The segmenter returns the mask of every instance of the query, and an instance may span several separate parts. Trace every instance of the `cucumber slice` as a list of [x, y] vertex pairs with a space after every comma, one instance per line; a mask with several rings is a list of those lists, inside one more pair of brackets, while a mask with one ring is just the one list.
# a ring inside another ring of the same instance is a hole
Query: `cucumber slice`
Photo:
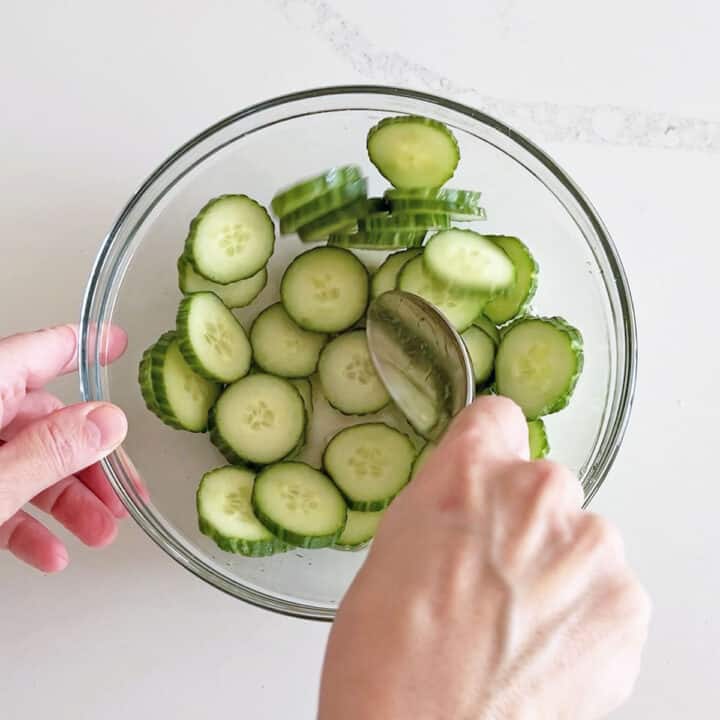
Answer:
[[214, 292], [228, 308], [238, 308], [248, 306], [266, 286], [268, 275], [265, 267], [249, 278], [225, 285], [218, 284], [210, 281], [197, 274], [188, 260], [183, 255], [177, 261], [179, 289], [184, 295], [188, 295], [199, 292]]
[[370, 160], [384, 177], [397, 188], [410, 188], [439, 187], [452, 177], [459, 161], [460, 155], [457, 141], [452, 133], [444, 124], [428, 118], [410, 115], [383, 119], [369, 131], [367, 139], [367, 148]]
[[282, 302], [289, 316], [302, 328], [318, 332], [340, 332], [355, 324], [364, 314], [368, 302], [369, 282], [367, 270], [357, 257], [347, 250], [334, 247], [320, 247], [308, 251], [296, 257], [286, 270], [282, 278], [280, 291]]
[[484, 310], [484, 314], [497, 325], [503, 324], [524, 313], [535, 295], [537, 286], [538, 266], [530, 251], [518, 238], [509, 236], [497, 236], [489, 235], [488, 237], [505, 252], [514, 265], [516, 273], [514, 283], [506, 292], [488, 302]]
[[316, 371], [320, 352], [327, 340], [327, 335], [302, 329], [291, 319], [281, 303], [276, 303], [262, 311], [254, 321], [250, 331], [250, 341], [255, 362], [264, 372], [285, 377], [306, 377]]
[[209, 412], [220, 392], [220, 386], [196, 374], [186, 362], [180, 351], [176, 333], [170, 332], [164, 334], [153, 347], [150, 352], [152, 395], [157, 416], [169, 426], [194, 432], [203, 432], [207, 429]]
[[344, 550], [357, 550], [366, 546], [374, 536], [381, 519], [384, 513], [384, 510], [373, 512], [364, 512], [348, 510], [347, 518], [347, 522], [342, 533], [333, 546], [335, 549]]
[[390, 402], [390, 398], [371, 361], [365, 329], [345, 333], [331, 340], [322, 351], [318, 365], [318, 375], [327, 401], [336, 409], [345, 414], [367, 414], [377, 412]]
[[450, 215], [453, 220], [462, 221], [486, 220], [486, 212], [479, 204], [481, 193], [473, 191], [449, 189], [429, 188], [421, 188], [412, 190], [403, 190], [393, 189], [386, 191], [385, 196], [393, 213], [406, 212], [419, 212], [442, 213]]
[[177, 315], [177, 336], [180, 349], [188, 365], [199, 374], [209, 380], [225, 383], [230, 383], [246, 375], [249, 371], [252, 359], [251, 347], [243, 328], [233, 314], [214, 293], [202, 292], [188, 296], [181, 301]]
[[438, 279], [455, 287], [479, 292], [494, 293], [509, 288], [515, 280], [515, 267], [506, 253], [491, 240], [471, 230], [452, 229], [439, 232], [430, 239], [425, 247], [424, 260], [428, 272]]
[[417, 247], [421, 246], [426, 234], [426, 230], [389, 230], [360, 231], [350, 234], [338, 234], [330, 235], [328, 239], [328, 245], [363, 250], [372, 250], [377, 251], [396, 250], [400, 248]]
[[344, 232], [351, 232], [357, 230], [359, 221], [370, 213], [378, 212], [385, 209], [385, 201], [381, 198], [361, 198], [349, 204], [326, 214], [314, 221], [302, 226], [298, 230], [298, 235], [303, 242], [312, 242], [326, 239], [329, 235]]
[[323, 466], [345, 497], [350, 510], [375, 511], [384, 509], [409, 481], [415, 454], [414, 448], [409, 438], [397, 430], [383, 423], [367, 423], [346, 428], [337, 433], [329, 442], [323, 456]]
[[437, 447], [433, 442], [427, 441], [415, 458], [412, 468], [411, 479], [415, 478], [427, 461], [432, 452]]
[[244, 462], [256, 465], [268, 464], [281, 460], [294, 451], [302, 441], [306, 423], [305, 407], [299, 392], [285, 379], [266, 374], [259, 373], [249, 375], [227, 387], [217, 401], [209, 417], [210, 439], [233, 465]]
[[287, 215], [300, 207], [331, 190], [348, 183], [362, 178], [361, 168], [354, 165], [335, 167], [315, 177], [295, 184], [289, 188], [276, 194], [271, 201], [272, 208], [276, 215], [280, 217]]
[[533, 460], [545, 458], [549, 454], [550, 448], [545, 425], [542, 419], [538, 418], [527, 422], [528, 428], [530, 455], [530, 459]]
[[581, 333], [561, 318], [544, 318], [526, 317], [518, 320], [504, 332], [497, 352], [495, 368], [497, 392], [514, 400], [522, 409], [527, 419], [531, 420], [563, 409], [568, 403], [582, 370], [583, 362], [583, 345]]
[[367, 200], [367, 181], [363, 178], [332, 188], [323, 194], [304, 204], [288, 214], [280, 216], [280, 233], [285, 234], [295, 232], [299, 228], [321, 218], [331, 212], [348, 205], [359, 199]]
[[472, 325], [463, 332], [461, 336], [464, 341], [470, 357], [472, 365], [474, 378], [477, 385], [485, 383], [492, 375], [494, 367], [494, 363], [496, 350], [496, 344], [485, 332], [475, 325]]
[[256, 519], [251, 503], [255, 474], [248, 468], [229, 466], [212, 470], [203, 475], [196, 494], [196, 502], [200, 531], [212, 539], [222, 550], [253, 557], [267, 556], [287, 549], [287, 545], [276, 538]]
[[326, 475], [304, 463], [294, 462], [283, 462], [266, 468], [257, 476], [252, 497], [252, 503], [256, 516], [275, 536], [292, 545], [305, 548], [320, 548], [332, 545], [341, 535], [346, 523], [347, 509], [342, 495]]
[[192, 221], [185, 246], [185, 257], [202, 277], [220, 284], [228, 284], [254, 276], [266, 265], [273, 252], [275, 239], [274, 225], [265, 208], [246, 195], [224, 195], [209, 201]]
[[306, 378], [296, 378], [294, 379], [290, 379], [290, 383], [294, 386], [301, 396], [305, 407], [307, 422], [309, 424], [314, 410], [313, 401], [312, 386], [310, 380]]
[[424, 232], [431, 228], [446, 229], [450, 227], [450, 216], [442, 213], [418, 213], [404, 212], [392, 213], [382, 212], [369, 214], [362, 222], [363, 229], [370, 231], [390, 231], [394, 230]]
[[144, 351], [139, 364], [138, 373], [138, 380], [140, 387], [142, 396], [147, 408], [156, 415], [159, 415], [159, 410], [152, 385], [152, 374], [151, 359], [152, 351], [154, 346], [151, 346]]
[[484, 331], [493, 341], [496, 346], [500, 343], [500, 333], [497, 327], [487, 318], [483, 314], [473, 321], [473, 325]]
[[396, 286], [398, 273], [407, 262], [415, 257], [421, 252], [421, 248], [412, 248], [394, 253], [387, 257], [383, 263], [373, 275], [371, 279], [370, 290], [370, 296], [372, 300], [385, 292], [394, 290]]
[[447, 318], [456, 329], [461, 332], [471, 325], [474, 319], [479, 316], [487, 300], [487, 295], [479, 292], [470, 292], [449, 286], [433, 277], [426, 271], [422, 254], [406, 263], [398, 275], [398, 289], [416, 294], [435, 305]]

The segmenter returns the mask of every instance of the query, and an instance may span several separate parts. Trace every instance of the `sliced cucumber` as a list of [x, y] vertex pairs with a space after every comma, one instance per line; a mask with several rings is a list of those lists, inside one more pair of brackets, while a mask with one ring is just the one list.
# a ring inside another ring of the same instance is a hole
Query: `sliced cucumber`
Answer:
[[225, 195], [209, 201], [192, 221], [184, 252], [186, 258], [201, 276], [216, 283], [227, 284], [254, 276], [266, 265], [274, 250], [275, 232], [273, 223], [265, 208], [254, 200], [244, 195]]
[[398, 273], [407, 262], [415, 257], [421, 252], [421, 248], [412, 248], [394, 253], [387, 257], [386, 259], [373, 275], [371, 279], [370, 292], [371, 300], [388, 291], [394, 290], [396, 286]]
[[365, 329], [340, 334], [328, 343], [322, 351], [318, 365], [318, 375], [326, 398], [333, 407], [345, 414], [367, 414], [377, 412], [389, 403], [390, 398], [371, 361]]
[[465, 344], [472, 363], [473, 373], [476, 384], [484, 384], [493, 374], [496, 346], [492, 339], [482, 330], [474, 325], [472, 325], [464, 331], [461, 336]]
[[450, 286], [432, 277], [426, 270], [422, 254], [406, 263], [398, 275], [398, 289], [416, 294], [433, 304], [442, 312], [456, 329], [461, 332], [471, 325], [474, 319], [479, 316], [487, 300], [487, 295], [479, 292], [470, 292]]
[[200, 531], [212, 539], [223, 550], [253, 557], [267, 556], [287, 549], [287, 545], [276, 538], [267, 529], [255, 516], [251, 503], [255, 474], [250, 469], [236, 466], [226, 466], [209, 471], [203, 477], [197, 491], [196, 500]]
[[409, 438], [397, 430], [383, 423], [369, 423], [349, 427], [339, 432], [330, 440], [323, 456], [323, 464], [327, 472], [344, 495], [351, 510], [375, 511], [384, 509], [409, 481], [415, 454], [414, 448]]
[[368, 302], [369, 282], [367, 270], [357, 257], [347, 250], [334, 247], [320, 247], [308, 251], [296, 257], [286, 270], [282, 278], [280, 291], [282, 302], [288, 314], [300, 327], [317, 332], [339, 332], [353, 325], [363, 316]]
[[188, 295], [199, 292], [214, 292], [226, 306], [230, 308], [244, 307], [250, 304], [259, 294], [267, 284], [267, 271], [264, 267], [254, 275], [246, 279], [225, 285], [218, 284], [207, 280], [195, 272], [190, 262], [183, 255], [177, 261], [179, 289], [184, 295]]
[[307, 418], [307, 424], [309, 424], [311, 420], [314, 408], [313, 403], [312, 385], [308, 378], [297, 378], [289, 380], [300, 394], [304, 404]]
[[415, 458], [412, 469], [411, 479], [415, 478], [425, 464], [436, 446], [433, 442], [427, 441]]
[[504, 332], [496, 355], [495, 373], [498, 394], [509, 397], [519, 405], [529, 420], [561, 410], [567, 405], [581, 373], [583, 364], [583, 345], [581, 333], [561, 318], [543, 318], [528, 317], [519, 319]]
[[346, 234], [334, 234], [329, 236], [327, 245], [363, 250], [373, 250], [377, 251], [396, 250], [400, 248], [420, 247], [426, 235], [426, 230], [389, 230], [383, 230], [359, 231], [354, 233]]
[[306, 225], [301, 226], [298, 230], [298, 234], [303, 242], [312, 242], [326, 239], [330, 234], [357, 231], [360, 220], [370, 213], [378, 212], [385, 209], [385, 201], [381, 198], [360, 199], [331, 212]]
[[455, 287], [468, 290], [493, 294], [510, 287], [515, 279], [515, 267], [506, 253], [491, 240], [471, 230], [456, 229], [438, 232], [428, 241], [424, 253], [424, 262], [429, 273], [438, 279]]
[[259, 373], [249, 375], [227, 387], [219, 398], [210, 415], [210, 439], [232, 464], [247, 462], [256, 465], [269, 464], [283, 459], [295, 450], [302, 441], [306, 423], [305, 407], [299, 392], [285, 379], [266, 374]]
[[366, 546], [374, 536], [381, 519], [384, 513], [384, 510], [373, 512], [364, 512], [349, 510], [347, 516], [347, 522], [342, 533], [333, 546], [334, 548], [342, 550], [357, 550]]
[[262, 311], [255, 320], [250, 331], [250, 340], [255, 363], [265, 372], [289, 378], [298, 377], [306, 377], [315, 372], [320, 352], [327, 340], [327, 335], [302, 329], [291, 319], [281, 303], [276, 303]]
[[348, 183], [362, 178], [362, 173], [359, 167], [354, 165], [348, 165], [331, 169], [315, 177], [302, 181], [279, 193], [274, 196], [271, 203], [273, 210], [277, 216], [281, 217], [290, 213], [309, 202], [331, 190]]
[[473, 321], [473, 325], [485, 332], [493, 341], [496, 346], [500, 343], [500, 333], [496, 325], [483, 315], [481, 315]]
[[403, 190], [393, 189], [386, 191], [385, 196], [393, 213], [402, 212], [419, 212], [442, 213], [448, 214], [456, 221], [484, 220], [486, 216], [485, 211], [479, 204], [481, 193], [473, 191], [451, 189], [429, 188], [420, 188], [411, 190]]
[[321, 218], [331, 212], [348, 205], [357, 200], [367, 198], [367, 183], [366, 179], [360, 179], [332, 188], [325, 193], [302, 205], [295, 210], [285, 215], [280, 215], [280, 230], [283, 235], [294, 232], [299, 228]]
[[412, 188], [439, 187], [452, 177], [459, 161], [460, 155], [457, 141], [451, 131], [443, 124], [429, 118], [410, 115], [383, 119], [369, 131], [367, 139], [367, 148], [370, 160], [382, 175], [397, 188]]
[[530, 455], [531, 460], [541, 459], [545, 457], [549, 454], [550, 448], [545, 425], [542, 419], [538, 418], [527, 422], [528, 428]]
[[[220, 386], [196, 374], [186, 362], [180, 350], [175, 332], [164, 333], [150, 351], [152, 395], [159, 419], [173, 427], [194, 432], [203, 432], [207, 429], [209, 412], [220, 392]], [[146, 400], [150, 393], [143, 392]]]
[[154, 346], [151, 346], [144, 351], [139, 364], [138, 373], [138, 380], [141, 390], [142, 396], [147, 408], [156, 415], [159, 415], [159, 410], [152, 385], [152, 372], [151, 359], [152, 351]]
[[362, 222], [363, 229], [370, 231], [390, 231], [394, 230], [423, 232], [433, 228], [440, 229], [450, 228], [450, 218], [448, 214], [421, 212], [417, 213], [409, 212], [403, 212], [393, 213], [381, 212], [369, 214]]
[[252, 359], [252, 352], [250, 344], [243, 328], [233, 314], [214, 293], [204, 292], [189, 295], [181, 301], [177, 315], [177, 336], [180, 349], [187, 363], [199, 374], [209, 380], [224, 383], [230, 383], [246, 375], [249, 371]]
[[516, 273], [514, 282], [506, 292], [488, 302], [484, 310], [484, 314], [497, 325], [503, 324], [525, 312], [533, 298], [537, 287], [538, 265], [529, 250], [518, 238], [509, 236], [497, 236], [489, 235], [488, 237], [505, 252], [514, 265]]
[[266, 468], [257, 476], [252, 497], [253, 508], [257, 517], [275, 536], [292, 545], [305, 548], [318, 548], [330, 546], [341, 536], [346, 523], [347, 509], [342, 495], [327, 476], [306, 464], [297, 462], [283, 462]]

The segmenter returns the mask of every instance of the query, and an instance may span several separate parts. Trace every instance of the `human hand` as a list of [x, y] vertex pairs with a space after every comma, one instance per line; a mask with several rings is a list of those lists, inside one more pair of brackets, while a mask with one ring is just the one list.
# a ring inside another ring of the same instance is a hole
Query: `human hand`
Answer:
[[342, 603], [328, 643], [320, 700], [320, 720], [376, 720], [450, 720], [549, 719], [595, 720], [604, 716], [628, 698], [636, 678], [649, 620], [649, 600], [624, 561], [621, 537], [604, 519], [581, 510], [583, 498], [580, 485], [568, 470], [550, 461], [528, 462], [527, 426], [517, 406], [502, 397], [485, 397], [460, 414], [416, 478], [387, 511], [365, 563]]
[[[21, 509], [28, 502], [52, 516], [87, 545], [98, 547], [108, 544], [116, 535], [116, 519], [124, 516], [126, 511], [108, 483], [97, 461], [119, 446], [126, 434], [127, 422], [121, 410], [106, 403], [83, 403], [66, 407], [56, 397], [41, 388], [59, 375], [75, 371], [78, 339], [77, 328], [70, 326], [59, 327], [0, 339], [0, 549], [6, 549], [23, 561], [45, 572], [63, 570], [69, 560], [64, 544], [36, 519]], [[113, 327], [108, 330], [106, 362], [112, 362], [124, 352], [128, 338], [122, 330]]]

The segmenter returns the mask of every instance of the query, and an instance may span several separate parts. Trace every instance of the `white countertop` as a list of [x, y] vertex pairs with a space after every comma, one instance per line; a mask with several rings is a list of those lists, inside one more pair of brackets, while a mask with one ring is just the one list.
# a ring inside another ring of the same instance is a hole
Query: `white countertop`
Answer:
[[[489, 111], [526, 132], [560, 162], [589, 194], [613, 233], [634, 290], [640, 337], [639, 383], [630, 431], [611, 475], [592, 506], [621, 526], [631, 559], [654, 598], [655, 614], [643, 672], [635, 697], [615, 718], [710, 718], [720, 704], [720, 659], [719, 484], [716, 457], [720, 393], [720, 337], [715, 316], [720, 240], [717, 217], [720, 188], [720, 52], [716, 36], [720, 9], [708, 1], [578, 3], [571, 0], [461, 0], [448, 6], [405, 0], [171, 1], [75, 2], [13, 3], [4, 9], [0, 30], [0, 335], [77, 318], [82, 287], [100, 241], [130, 193], [158, 162], [198, 130], [248, 104], [295, 89], [342, 83], [390, 83], [437, 92]], [[0, 555], [0, 715], [4, 720], [168, 718], [186, 720], [231, 714], [254, 720], [311, 720], [327, 626], [283, 618], [246, 606], [201, 583], [176, 565], [128, 521], [112, 549], [92, 552], [71, 541], [72, 564], [64, 574], [47, 578]], [[67, 400], [77, 396], [73, 380], [60, 385]]]

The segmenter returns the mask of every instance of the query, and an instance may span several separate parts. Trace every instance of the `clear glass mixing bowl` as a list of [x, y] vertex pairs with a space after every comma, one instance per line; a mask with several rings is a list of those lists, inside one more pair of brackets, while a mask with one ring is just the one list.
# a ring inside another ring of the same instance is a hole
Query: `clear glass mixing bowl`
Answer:
[[[342, 596], [363, 561], [366, 552], [295, 551], [259, 560], [224, 553], [197, 530], [194, 495], [201, 473], [224, 462], [205, 436], [172, 431], [146, 411], [137, 384], [137, 366], [143, 349], [173, 325], [179, 296], [175, 266], [191, 219], [209, 198], [225, 193], [247, 193], [266, 205], [279, 188], [338, 164], [359, 163], [366, 167], [372, 195], [380, 194], [387, 185], [366, 159], [365, 140], [368, 129], [385, 115], [412, 113], [435, 118], [451, 127], [459, 140], [462, 159], [450, 186], [482, 190], [489, 219], [481, 226], [486, 232], [517, 235], [528, 243], [540, 264], [539, 290], [532, 307], [539, 314], [562, 314], [584, 332], [586, 365], [569, 408], [546, 419], [554, 457], [579, 473], [588, 502], [604, 480], [621, 443], [633, 396], [636, 362], [636, 329], [630, 292], [617, 252], [598, 214], [569, 177], [534, 144], [498, 120], [466, 106], [426, 94], [388, 87], [361, 86], [325, 88], [287, 95], [248, 108], [207, 129], [168, 158], [128, 202], [101, 247], [88, 284], [82, 309], [81, 386], [84, 399], [114, 401], [127, 411], [130, 431], [124, 447], [104, 461], [105, 472], [135, 520], [169, 555], [203, 580], [245, 601], [285, 614], [331, 620]], [[243, 322], [277, 298], [280, 276], [291, 259], [303, 249], [297, 238], [281, 237], [270, 265], [270, 280], [254, 308], [237, 312]], [[110, 368], [101, 367], [98, 361], [102, 348], [91, 329], [113, 321], [128, 330], [130, 342], [127, 354]], [[150, 500], [143, 499], [132, 482], [133, 464], [150, 492]], [[332, 415], [326, 415], [324, 438], [332, 429]]]

